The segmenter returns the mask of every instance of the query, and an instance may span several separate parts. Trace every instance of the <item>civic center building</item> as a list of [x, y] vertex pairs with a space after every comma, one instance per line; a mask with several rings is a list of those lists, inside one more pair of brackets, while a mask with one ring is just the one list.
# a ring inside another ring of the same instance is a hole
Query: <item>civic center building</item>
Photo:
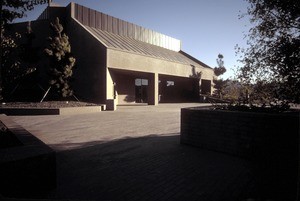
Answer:
[[[73, 54], [76, 59], [76, 69], [74, 69], [74, 77], [73, 86], [76, 96], [88, 101], [93, 102], [107, 104], [116, 104], [147, 103], [150, 105], [156, 105], [159, 103], [182, 102], [192, 102], [199, 101], [199, 94], [211, 94], [213, 89], [212, 82], [214, 75], [212, 68], [181, 50], [181, 41], [165, 35], [122, 20], [74, 3], [71, 3], [66, 7], [50, 4], [36, 21], [31, 22], [32, 29], [37, 35], [39, 45], [44, 42], [44, 47], [47, 47], [47, 41], [43, 42], [51, 33], [49, 25], [58, 16], [61, 22], [64, 27], [64, 31], [69, 37]], [[19, 23], [18, 31], [22, 27], [26, 31], [26, 23]]]

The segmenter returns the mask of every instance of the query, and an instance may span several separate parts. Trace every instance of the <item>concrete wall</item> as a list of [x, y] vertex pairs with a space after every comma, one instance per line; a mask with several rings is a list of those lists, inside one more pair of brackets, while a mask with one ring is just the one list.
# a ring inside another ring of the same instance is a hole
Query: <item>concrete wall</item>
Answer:
[[76, 69], [74, 69], [74, 87], [75, 95], [87, 101], [99, 103], [106, 103], [106, 48], [82, 26], [75, 20], [71, 18], [67, 24], [66, 28], [68, 36], [69, 36], [73, 54], [76, 59]]
[[244, 112], [214, 111], [207, 109], [181, 109], [181, 143], [191, 145], [197, 146], [201, 148], [213, 150], [247, 158], [254, 162], [253, 166], [258, 168], [260, 178], [264, 183], [261, 185], [269, 188], [261, 190], [270, 193], [270, 196], [283, 196], [281, 200], [295, 200], [297, 185], [297, 179], [300, 173], [298, 168], [299, 160], [300, 112], [285, 114], [272, 114]]
[[[113, 68], [126, 70], [130, 70], [143, 72], [163, 74], [176, 76], [187, 77], [191, 77], [193, 74], [193, 68], [189, 65], [185, 65], [180, 63], [172, 62], [165, 60], [158, 59], [133, 53], [130, 53], [112, 49], [108, 49], [107, 54], [107, 63], [108, 67]], [[212, 69], [202, 68], [200, 66], [196, 68], [196, 72], [202, 72], [202, 79], [208, 79], [212, 80], [214, 75]]]

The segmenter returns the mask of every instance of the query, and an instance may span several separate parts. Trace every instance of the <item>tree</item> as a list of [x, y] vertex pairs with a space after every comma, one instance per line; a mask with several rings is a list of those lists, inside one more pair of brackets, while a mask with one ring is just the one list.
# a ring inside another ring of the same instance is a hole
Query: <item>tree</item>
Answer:
[[[39, 55], [39, 47], [33, 47], [32, 43], [35, 37], [35, 35], [31, 28], [31, 24], [29, 21], [25, 35], [17, 33], [13, 40], [12, 36], [8, 37], [3, 37], [2, 46], [5, 51], [3, 51], [3, 58], [2, 75], [3, 73], [2, 86], [3, 89], [2, 94], [4, 99], [9, 101], [12, 95], [26, 76], [36, 71], [38, 62], [40, 58]], [[21, 38], [25, 38], [22, 41]]]
[[248, 48], [244, 49], [238, 48], [238, 52], [242, 55], [241, 61], [243, 65], [239, 70], [239, 78], [246, 83], [255, 83], [259, 81], [267, 84], [272, 83], [277, 83], [277, 90], [274, 98], [296, 102], [300, 102], [300, 28], [300, 0], [247, 0], [249, 3], [248, 11], [245, 15], [250, 16], [250, 21], [253, 25], [248, 34]]
[[[20, 51], [19, 47], [20, 47], [18, 43], [21, 37], [20, 33], [14, 33], [10, 34], [6, 31], [9, 29], [10, 25], [15, 19], [24, 17], [26, 14], [26, 12], [33, 9], [35, 5], [42, 4], [46, 3], [46, 0], [1, 0], [0, 2], [1, 6], [0, 10], [1, 36], [0, 55], [1, 53], [0, 62], [0, 101], [3, 97], [3, 89], [5, 89], [6, 81], [12, 81], [9, 78], [13, 77], [15, 79], [23, 74], [18, 74], [22, 61], [19, 55]], [[6, 80], [5, 82], [4, 77]]]
[[73, 91], [70, 85], [70, 83], [73, 73], [73, 68], [75, 65], [75, 59], [71, 53], [71, 48], [68, 37], [63, 31], [63, 27], [60, 23], [59, 18], [56, 18], [55, 22], [50, 24], [54, 34], [52, 37], [49, 37], [50, 45], [45, 51], [49, 59], [50, 63], [50, 79], [49, 83], [51, 87], [55, 88], [58, 95], [62, 97], [62, 98], [69, 97], [73, 95]]
[[[227, 80], [223, 80], [222, 78], [218, 79], [214, 79], [213, 81], [215, 90], [214, 93], [218, 98], [223, 99], [224, 94], [224, 90], [226, 86]], [[217, 59], [216, 59], [218, 67], [215, 67], [214, 69], [214, 73], [217, 77], [225, 73], [226, 72], [226, 68], [224, 67], [224, 63], [223, 58], [225, 57], [221, 54], [219, 54]]]

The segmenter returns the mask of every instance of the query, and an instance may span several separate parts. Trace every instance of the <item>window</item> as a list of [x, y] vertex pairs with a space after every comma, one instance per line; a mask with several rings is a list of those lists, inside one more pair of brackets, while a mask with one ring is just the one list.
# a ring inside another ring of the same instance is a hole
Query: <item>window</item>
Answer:
[[143, 79], [137, 78], [139, 79], [135, 79], [135, 86], [143, 86], [141, 85], [145, 86], [148, 86], [148, 80], [147, 79]]

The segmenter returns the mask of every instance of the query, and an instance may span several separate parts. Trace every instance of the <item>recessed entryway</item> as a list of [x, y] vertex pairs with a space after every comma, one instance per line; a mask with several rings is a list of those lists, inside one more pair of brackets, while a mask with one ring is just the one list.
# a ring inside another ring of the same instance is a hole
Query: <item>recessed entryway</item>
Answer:
[[135, 102], [138, 103], [144, 103], [148, 102], [148, 79], [136, 78], [135, 81]]

